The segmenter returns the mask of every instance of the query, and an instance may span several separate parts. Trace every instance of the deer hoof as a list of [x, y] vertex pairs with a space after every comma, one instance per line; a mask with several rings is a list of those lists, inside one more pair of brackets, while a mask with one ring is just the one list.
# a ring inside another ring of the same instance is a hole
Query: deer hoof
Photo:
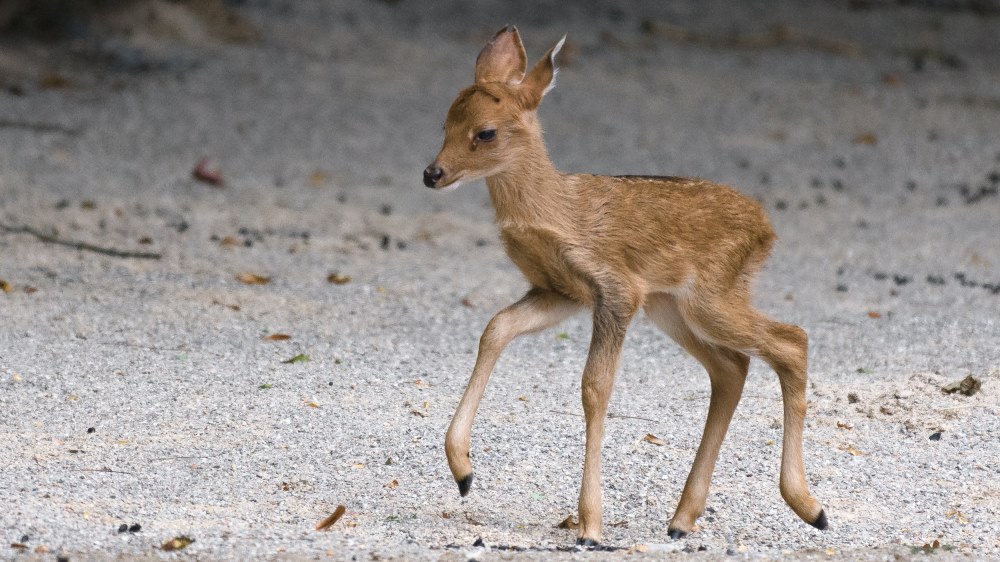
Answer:
[[576, 544], [579, 546], [591, 548], [597, 547], [601, 546], [599, 542], [592, 539], [586, 538], [577, 538]]
[[668, 529], [668, 536], [672, 539], [677, 540], [682, 538], [686, 536], [687, 532], [676, 529]]
[[460, 494], [463, 497], [467, 496], [470, 491], [473, 479], [473, 473], [471, 473], [460, 480], [456, 480], [459, 488]]
[[828, 527], [828, 522], [825, 510], [821, 510], [818, 517], [812, 522], [809, 524], [814, 527], [821, 530], [826, 530]]

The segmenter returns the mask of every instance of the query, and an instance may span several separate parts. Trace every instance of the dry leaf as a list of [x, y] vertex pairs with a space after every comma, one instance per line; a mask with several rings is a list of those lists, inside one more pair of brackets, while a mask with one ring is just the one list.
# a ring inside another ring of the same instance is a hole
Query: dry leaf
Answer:
[[422, 379], [417, 379], [412, 382], [419, 388], [427, 388], [431, 385], [428, 382]]
[[242, 273], [237, 276], [237, 278], [240, 282], [251, 285], [264, 285], [270, 283], [271, 279], [272, 278], [252, 273]]
[[179, 536], [165, 542], [161, 547], [162, 550], [167, 551], [171, 551], [182, 550], [194, 542], [194, 539], [186, 536]]
[[337, 522], [346, 512], [346, 507], [343, 505], [338, 505], [333, 513], [318, 524], [315, 529], [318, 531], [322, 531], [327, 529]]
[[239, 239], [233, 236], [226, 235], [220, 242], [220, 246], [242, 246], [243, 244]]
[[876, 319], [881, 318], [882, 314], [876, 311], [870, 311], [866, 314], [869, 318]]
[[528, 398], [526, 396], [522, 395], [517, 398], [520, 401], [527, 402], [528, 400]]
[[266, 341], [282, 341], [291, 339], [291, 335], [280, 333], [274, 333], [276, 334], [271, 334], [263, 338]]
[[941, 388], [941, 390], [947, 394], [959, 393], [966, 396], [971, 396], [977, 393], [981, 388], [982, 382], [971, 375], [969, 375], [960, 381], [956, 381]]
[[9, 547], [16, 550], [25, 551], [28, 549], [28, 546], [24, 544], [20, 543], [11, 543]]
[[349, 275], [342, 275], [336, 272], [330, 273], [327, 277], [327, 282], [338, 285], [343, 285], [349, 283], [352, 279]]
[[284, 364], [293, 364], [302, 362], [306, 362], [310, 360], [309, 356], [305, 354], [299, 354], [291, 358], [281, 362]]
[[11, 285], [11, 284], [4, 280], [0, 279], [0, 290], [5, 293], [9, 293], [13, 292], [14, 288]]
[[355, 463], [353, 466], [353, 468], [357, 469], [361, 469], [365, 468], [365, 464], [361, 463]]
[[221, 186], [223, 182], [221, 171], [218, 165], [208, 157], [203, 157], [198, 162], [192, 172], [193, 178], [197, 180], [213, 186]]
[[876, 145], [877, 143], [877, 138], [875, 134], [871, 132], [862, 132], [855, 136], [852, 140], [853, 144]]
[[330, 178], [329, 174], [321, 170], [314, 170], [309, 177], [309, 183], [312, 187], [317, 188], [322, 186], [327, 183]]
[[643, 440], [652, 444], [659, 446], [664, 446], [666, 442], [652, 434], [646, 434]]
[[384, 488], [391, 489], [396, 489], [399, 485], [399, 484], [398, 480], [394, 479], [393, 480], [385, 485], [384, 484]]
[[320, 407], [318, 403], [314, 402], [315, 401], [304, 400], [305, 405], [312, 408], [318, 408]]
[[565, 519], [558, 523], [556, 527], [560, 529], [577, 529], [579, 525], [574, 519], [572, 515], [568, 515]]
[[848, 422], [842, 422], [838, 421], [837, 424], [837, 428], [844, 429], [852, 430], [854, 427], [854, 425]]
[[848, 453], [853, 456], [861, 456], [865, 453], [863, 453], [852, 445], [848, 445], [845, 447], [841, 447], [841, 451], [842, 450]]
[[447, 519], [451, 519], [452, 515], [450, 512], [442, 512], [441, 515], [442, 518]]
[[38, 84], [39, 87], [44, 90], [55, 89], [62, 89], [71, 87], [73, 85], [70, 79], [60, 75], [52, 73], [43, 76], [39, 79]]

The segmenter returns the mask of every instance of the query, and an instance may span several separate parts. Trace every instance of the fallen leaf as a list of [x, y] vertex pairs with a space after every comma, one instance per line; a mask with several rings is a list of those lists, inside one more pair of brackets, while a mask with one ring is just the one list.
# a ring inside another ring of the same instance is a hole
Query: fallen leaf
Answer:
[[840, 450], [847, 452], [853, 456], [861, 456], [865, 453], [863, 453], [852, 445], [848, 445], [840, 448]]
[[871, 132], [862, 132], [855, 136], [852, 140], [853, 144], [873, 145], [877, 145], [877, 138], [875, 134]]
[[314, 402], [315, 401], [304, 400], [305, 405], [312, 408], [318, 408], [320, 407], [318, 403]]
[[4, 280], [0, 279], [0, 290], [5, 293], [9, 293], [13, 292], [14, 288], [12, 287], [10, 283]]
[[219, 244], [222, 246], [242, 246], [243, 244], [239, 239], [233, 236], [226, 235], [228, 236], [223, 237]]
[[398, 480], [394, 479], [393, 480], [385, 485], [384, 484], [384, 488], [391, 489], [396, 489], [399, 485], [399, 484]]
[[221, 186], [223, 182], [221, 171], [217, 163], [207, 157], [202, 157], [198, 162], [192, 172], [193, 178], [197, 180], [213, 186]]
[[960, 381], [956, 381], [942, 387], [941, 390], [947, 394], [959, 393], [965, 396], [971, 396], [977, 393], [981, 388], [982, 384], [980, 380], [970, 375], [969, 375]]
[[270, 283], [271, 279], [272, 278], [252, 273], [242, 273], [237, 276], [237, 278], [240, 282], [251, 285], [264, 285]]
[[306, 362], [310, 360], [309, 356], [305, 354], [299, 354], [291, 358], [281, 362], [284, 364], [293, 364], [302, 362]]
[[419, 410], [415, 409], [411, 409], [411, 413], [414, 415], [424, 418], [426, 418], [428, 414]]
[[365, 468], [365, 464], [361, 463], [355, 463], [353, 466], [353, 468], [357, 469], [361, 469]]
[[646, 434], [643, 440], [652, 444], [659, 446], [664, 446], [666, 442], [652, 434]]
[[556, 527], [560, 529], [577, 529], [579, 525], [574, 519], [572, 515], [568, 515], [565, 519], [558, 523]]
[[328, 274], [327, 278], [327, 282], [337, 285], [343, 285], [351, 282], [352, 278], [347, 275], [343, 275], [336, 272]]
[[280, 333], [274, 333], [276, 334], [271, 334], [263, 338], [266, 341], [282, 341], [291, 339], [291, 335]]
[[44, 90], [55, 89], [64, 89], [72, 86], [72, 81], [65, 77], [54, 73], [50, 73], [43, 76], [39, 79], [38, 84], [39, 87]]
[[566, 340], [570, 339], [570, 337], [567, 333], [563, 332], [556, 334], [557, 339]]
[[182, 550], [194, 542], [194, 539], [186, 536], [179, 536], [165, 542], [161, 547], [162, 550], [167, 551], [171, 551]]
[[527, 402], [528, 400], [529, 399], [525, 396], [523, 395], [516, 398], [520, 401]]
[[842, 429], [852, 430], [854, 427], [854, 425], [848, 422], [842, 422], [838, 421], [836, 425], [837, 425], [837, 428]]
[[329, 174], [321, 170], [316, 169], [312, 172], [309, 177], [309, 183], [312, 187], [317, 188], [322, 186], [327, 183], [330, 178]]
[[24, 551], [28, 549], [28, 546], [24, 544], [20, 543], [11, 543], [10, 546], [12, 549]]
[[346, 507], [343, 505], [338, 505], [334, 512], [329, 516], [320, 522], [315, 528], [318, 531], [322, 531], [327, 529], [337, 522], [346, 512]]
[[876, 319], [881, 318], [882, 314], [876, 311], [870, 311], [866, 314], [869, 318]]
[[445, 519], [451, 519], [452, 515], [450, 512], [446, 512], [446, 511], [441, 513], [441, 517]]

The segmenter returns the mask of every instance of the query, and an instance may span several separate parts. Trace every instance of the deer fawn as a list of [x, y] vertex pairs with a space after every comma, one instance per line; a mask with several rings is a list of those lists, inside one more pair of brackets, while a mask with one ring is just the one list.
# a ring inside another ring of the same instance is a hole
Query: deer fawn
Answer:
[[565, 36], [526, 75], [526, 55], [517, 28], [505, 27], [483, 48], [476, 61], [475, 84], [461, 91], [446, 115], [444, 147], [424, 173], [424, 185], [445, 192], [464, 182], [485, 178], [506, 252], [532, 285], [525, 296], [493, 317], [483, 333], [472, 376], [447, 433], [445, 447], [449, 466], [463, 497], [469, 492], [474, 475], [469, 456], [472, 423], [490, 374], [504, 347], [517, 336], [547, 329], [586, 307], [593, 309], [593, 332], [581, 385], [586, 424], [586, 446], [579, 506], [578, 545], [598, 545], [601, 538], [601, 448], [608, 405], [627, 328], [640, 307], [666, 333], [704, 366], [711, 380], [711, 399], [704, 433], [667, 534], [674, 539], [686, 535], [703, 512], [716, 458], [743, 389], [751, 355], [765, 360], [779, 376], [784, 406], [784, 428], [780, 483], [782, 497], [799, 517], [821, 530], [828, 526], [823, 508], [807, 489], [802, 456], [802, 436], [806, 406], [807, 335], [800, 327], [773, 321], [750, 305], [752, 279], [767, 257], [775, 237], [761, 205], [728, 187], [695, 178], [563, 174], [549, 161], [535, 109], [555, 83], [555, 59]]

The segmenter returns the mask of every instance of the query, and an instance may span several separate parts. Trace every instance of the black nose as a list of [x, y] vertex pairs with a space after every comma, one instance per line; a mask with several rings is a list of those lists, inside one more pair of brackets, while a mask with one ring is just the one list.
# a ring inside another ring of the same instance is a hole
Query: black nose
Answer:
[[426, 187], [434, 187], [443, 175], [443, 171], [440, 167], [433, 165], [426, 167], [423, 173], [423, 182]]

